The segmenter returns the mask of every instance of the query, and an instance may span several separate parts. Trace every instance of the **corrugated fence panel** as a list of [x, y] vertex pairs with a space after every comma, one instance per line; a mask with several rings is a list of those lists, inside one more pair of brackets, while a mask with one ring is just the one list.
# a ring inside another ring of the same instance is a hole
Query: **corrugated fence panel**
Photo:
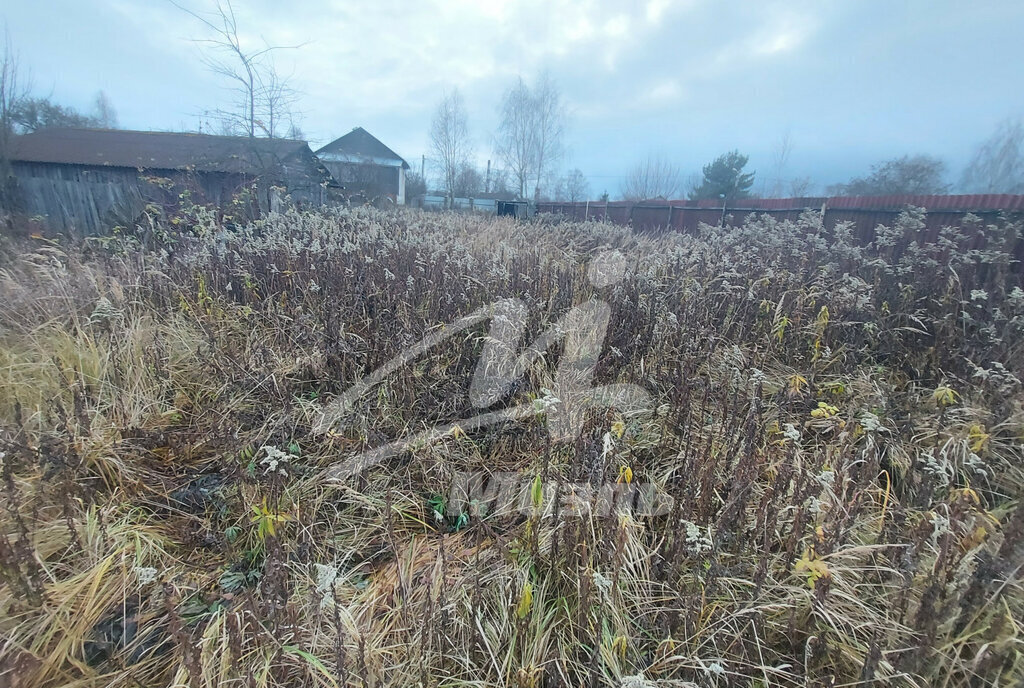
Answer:
[[[735, 207], [723, 207], [720, 200], [687, 201], [680, 200], [633, 203], [624, 201], [600, 203], [539, 203], [537, 211], [562, 214], [577, 220], [589, 219], [604, 220], [649, 231], [669, 229], [685, 233], [696, 233], [701, 225], [740, 224], [751, 214], [766, 214], [780, 221], [786, 220], [795, 221], [805, 212], [824, 213], [823, 222], [830, 230], [840, 223], [851, 223], [855, 237], [865, 243], [873, 241], [878, 225], [891, 225], [908, 206], [922, 207], [926, 209], [925, 226], [916, 239], [934, 243], [943, 227], [963, 225], [966, 216], [970, 214], [979, 217], [981, 227], [994, 221], [1024, 219], [1024, 195], [918, 195], [859, 197], [809, 197], [785, 199], [745, 199], [735, 202]], [[1015, 246], [1016, 271], [1021, 271], [1024, 264], [1024, 237]], [[985, 245], [984, 231], [979, 228], [972, 246], [977, 249]]]

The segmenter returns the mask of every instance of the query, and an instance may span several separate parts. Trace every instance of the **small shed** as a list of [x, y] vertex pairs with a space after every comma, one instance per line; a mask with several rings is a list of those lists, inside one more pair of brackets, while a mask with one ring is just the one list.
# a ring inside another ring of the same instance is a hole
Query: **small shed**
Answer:
[[498, 200], [496, 203], [496, 214], [499, 216], [509, 216], [522, 219], [530, 217], [534, 214], [529, 202], [522, 200]]
[[316, 155], [328, 169], [336, 182], [343, 187], [348, 196], [361, 195], [369, 200], [385, 196], [400, 206], [405, 204], [405, 190], [406, 172], [410, 167], [408, 163], [375, 137], [361, 127], [356, 127], [352, 131], [317, 150]]
[[299, 204], [318, 205], [325, 201], [325, 187], [333, 183], [328, 172], [304, 141], [185, 133], [76, 128], [48, 128], [13, 138], [11, 149], [11, 164], [24, 212], [46, 217], [51, 229], [89, 235], [106, 232], [111, 226], [135, 219], [147, 203], [167, 198], [169, 188], [174, 196], [187, 189], [197, 202], [207, 202], [223, 207], [238, 200], [245, 191], [248, 210], [256, 214], [270, 210], [283, 191]]

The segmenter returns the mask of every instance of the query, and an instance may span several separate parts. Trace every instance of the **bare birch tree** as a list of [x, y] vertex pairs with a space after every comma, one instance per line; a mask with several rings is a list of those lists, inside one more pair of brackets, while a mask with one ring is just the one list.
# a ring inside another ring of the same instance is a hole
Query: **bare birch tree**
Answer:
[[113, 129], [118, 128], [118, 119], [115, 108], [107, 95], [103, 90], [97, 92], [94, 102], [94, 113], [93, 117], [98, 125], [104, 128]]
[[786, 169], [792, 154], [793, 144], [791, 133], [787, 130], [782, 136], [772, 151], [771, 162], [771, 177], [765, 179], [762, 189], [763, 196], [767, 198], [779, 198], [784, 194]]
[[501, 120], [498, 131], [497, 152], [512, 176], [516, 186], [518, 197], [525, 198], [528, 184], [536, 169], [536, 129], [534, 125], [532, 93], [520, 76], [517, 82], [504, 96], [501, 109]]
[[577, 168], [575, 168], [567, 172], [559, 182], [556, 194], [556, 200], [572, 202], [573, 203], [586, 200], [590, 192], [590, 186], [583, 172]]
[[497, 134], [497, 152], [517, 184], [519, 197], [525, 198], [529, 187], [533, 183], [534, 200], [538, 200], [542, 182], [561, 158], [563, 151], [563, 140], [566, 121], [566, 110], [559, 91], [551, 76], [545, 72], [539, 78], [534, 88], [530, 88], [520, 77], [515, 85], [506, 92], [501, 105], [501, 120]]
[[566, 115], [559, 90], [548, 72], [543, 72], [533, 90], [533, 102], [536, 133], [535, 141], [536, 149], [536, 167], [535, 171], [537, 180], [534, 191], [534, 201], [540, 200], [541, 180], [545, 179], [545, 175], [560, 159], [563, 153], [563, 139]]
[[965, 191], [979, 193], [996, 193], [1017, 194], [1024, 193], [1024, 118], [1011, 118], [1000, 123], [994, 133], [979, 146], [964, 172], [961, 185]]
[[434, 162], [441, 176], [444, 189], [449, 196], [453, 196], [458, 185], [459, 174], [468, 164], [470, 153], [470, 145], [468, 129], [468, 120], [461, 95], [457, 89], [444, 95], [437, 107], [432, 119], [430, 133], [430, 146]]
[[680, 172], [678, 167], [663, 158], [655, 156], [650, 156], [633, 167], [623, 181], [620, 192], [624, 200], [637, 201], [659, 198], [668, 199], [677, 194], [680, 187]]

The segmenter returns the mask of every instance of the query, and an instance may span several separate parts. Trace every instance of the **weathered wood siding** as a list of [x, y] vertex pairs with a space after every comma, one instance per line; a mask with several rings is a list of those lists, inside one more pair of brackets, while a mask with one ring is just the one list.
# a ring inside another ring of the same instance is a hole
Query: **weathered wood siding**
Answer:
[[145, 206], [144, 183], [140, 181], [137, 171], [123, 168], [109, 168], [22, 162], [12, 163], [24, 211], [29, 215], [45, 217], [50, 228], [78, 235], [91, 235], [118, 224], [120, 219], [137, 217]]
[[400, 168], [395, 166], [356, 163], [331, 160], [324, 160], [323, 164], [330, 172], [335, 181], [344, 187], [345, 196], [360, 195], [371, 197], [385, 195], [397, 201], [400, 189]]
[[319, 206], [326, 202], [325, 177], [325, 171], [321, 167], [321, 162], [310, 150], [306, 149], [299, 154], [284, 160], [281, 164], [281, 181], [286, 188], [293, 201], [301, 205]]
[[[186, 189], [192, 192], [194, 203], [211, 203], [224, 208], [241, 192], [255, 183], [257, 192], [248, 214], [258, 214], [277, 208], [270, 186], [282, 185], [294, 201], [302, 205], [320, 205], [326, 199], [321, 176], [317, 173], [318, 162], [310, 152], [309, 159], [299, 158], [281, 163], [275, 171], [258, 180], [246, 175], [218, 172], [187, 172], [178, 170], [138, 169], [67, 164], [24, 162], [12, 163], [23, 211], [28, 215], [45, 217], [48, 226], [53, 230], [78, 236], [88, 236], [108, 233], [115, 226], [130, 226], [140, 217], [149, 202], [164, 206], [175, 203], [178, 193]], [[173, 184], [171, 191], [151, 182], [147, 178], [169, 179]]]

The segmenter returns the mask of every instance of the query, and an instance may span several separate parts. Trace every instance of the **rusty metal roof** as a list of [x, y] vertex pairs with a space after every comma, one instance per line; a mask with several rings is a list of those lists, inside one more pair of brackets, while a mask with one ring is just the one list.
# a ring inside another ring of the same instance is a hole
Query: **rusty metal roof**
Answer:
[[317, 156], [324, 160], [339, 160], [347, 162], [354, 162], [400, 166], [408, 170], [410, 165], [379, 140], [361, 127], [356, 127], [352, 131], [328, 144], [316, 151]]
[[208, 135], [204, 134], [76, 128], [47, 128], [13, 138], [11, 161], [150, 169], [257, 174], [309, 149], [306, 142], [293, 140]]

